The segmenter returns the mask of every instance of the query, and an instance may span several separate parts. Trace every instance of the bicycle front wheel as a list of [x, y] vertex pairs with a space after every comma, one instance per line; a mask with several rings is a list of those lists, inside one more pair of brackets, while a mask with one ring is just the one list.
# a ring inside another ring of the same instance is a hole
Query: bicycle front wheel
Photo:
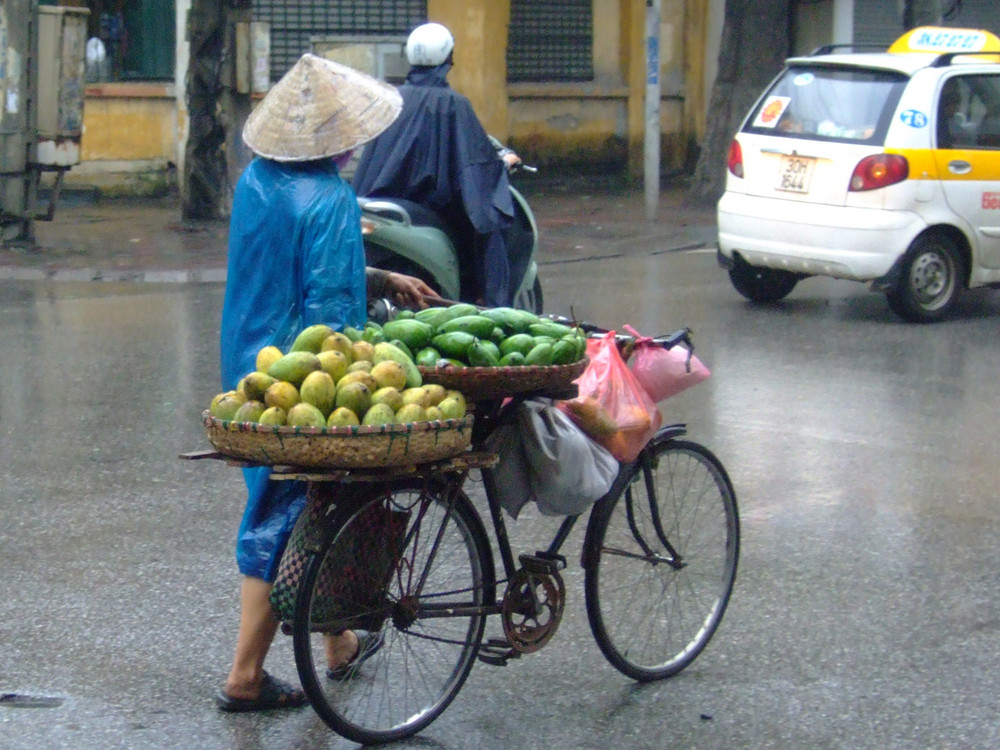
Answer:
[[[295, 658], [304, 689], [314, 709], [327, 724], [344, 737], [363, 744], [393, 741], [413, 735], [435, 720], [460, 690], [475, 660], [485, 625], [484, 603], [494, 596], [493, 565], [487, 535], [469, 498], [459, 488], [416, 482], [380, 491], [334, 519], [332, 537], [310, 560], [297, 595], [293, 631]], [[349, 629], [371, 632], [366, 659], [356, 659], [350, 669], [331, 672], [326, 650], [328, 636]]]
[[588, 529], [585, 550], [585, 590], [588, 619], [598, 647], [614, 667], [634, 680], [649, 681], [674, 676], [692, 662], [708, 643], [718, 627], [730, 597], [736, 574], [739, 543], [739, 525], [735, 494], [724, 467], [710, 451], [694, 442], [664, 437], [656, 438], [619, 478], [611, 493], [595, 507]]

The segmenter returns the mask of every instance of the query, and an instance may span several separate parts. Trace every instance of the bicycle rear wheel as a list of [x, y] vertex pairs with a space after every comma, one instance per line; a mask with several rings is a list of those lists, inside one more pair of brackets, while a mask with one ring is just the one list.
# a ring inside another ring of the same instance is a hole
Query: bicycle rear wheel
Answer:
[[[460, 690], [474, 662], [485, 626], [484, 603], [495, 598], [492, 556], [483, 525], [468, 497], [458, 488], [415, 482], [387, 487], [334, 518], [332, 538], [310, 559], [297, 596], [293, 629], [295, 658], [304, 689], [318, 715], [339, 734], [362, 744], [386, 742], [414, 735], [437, 718]], [[339, 679], [329, 676], [324, 638], [347, 629], [366, 629], [381, 639], [381, 646]]]
[[724, 467], [709, 450], [693, 442], [660, 435], [644, 450], [637, 462], [627, 467], [608, 496], [595, 507], [588, 529], [584, 555], [586, 607], [591, 628], [599, 648], [614, 667], [634, 680], [648, 681], [669, 677], [683, 670], [703, 650], [717, 629], [729, 601], [736, 574], [739, 544], [739, 525], [735, 494]]

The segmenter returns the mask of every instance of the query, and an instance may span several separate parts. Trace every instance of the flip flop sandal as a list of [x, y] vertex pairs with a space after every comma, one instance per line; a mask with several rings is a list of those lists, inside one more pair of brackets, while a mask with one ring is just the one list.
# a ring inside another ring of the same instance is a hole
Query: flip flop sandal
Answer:
[[358, 650], [350, 661], [337, 667], [327, 669], [327, 677], [331, 680], [340, 681], [352, 676], [357, 670], [361, 664], [377, 652], [384, 643], [384, 638], [381, 632], [375, 633], [363, 630], [355, 630], [355, 634], [359, 640]]
[[273, 677], [265, 671], [263, 677], [258, 697], [253, 699], [244, 699], [231, 697], [222, 690], [216, 695], [216, 701], [219, 709], [225, 712], [236, 713], [260, 711], [278, 709], [298, 708], [307, 704], [308, 700], [303, 691], [282, 680]]

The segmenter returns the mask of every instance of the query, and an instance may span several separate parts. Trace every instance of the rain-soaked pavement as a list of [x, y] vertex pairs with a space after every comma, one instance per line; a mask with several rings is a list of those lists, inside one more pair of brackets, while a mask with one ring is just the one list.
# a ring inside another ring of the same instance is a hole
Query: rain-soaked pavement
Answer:
[[[551, 645], [502, 669], [477, 664], [456, 702], [419, 737], [392, 747], [450, 750], [556, 748], [992, 748], [1000, 745], [997, 720], [1000, 650], [998, 466], [995, 383], [1000, 364], [1000, 296], [986, 290], [967, 295], [953, 320], [929, 327], [895, 321], [881, 297], [850, 283], [807, 280], [779, 307], [754, 309], [734, 293], [710, 251], [673, 251], [664, 237], [635, 242], [602, 235], [600, 248], [558, 232], [558, 217], [542, 216], [566, 246], [542, 257], [547, 310], [655, 334], [688, 324], [713, 378], [663, 405], [669, 419], [689, 422], [690, 436], [715, 450], [731, 474], [740, 503], [743, 537], [736, 592], [717, 636], [694, 664], [674, 680], [638, 687], [608, 666], [592, 641], [584, 614], [581, 570], [570, 565], [566, 617]], [[198, 416], [218, 387], [217, 338], [222, 284], [0, 280], [0, 561], [0, 748], [188, 749], [349, 748], [310, 711], [233, 717], [217, 713], [211, 700], [228, 667], [236, 625], [238, 580], [231, 547], [241, 508], [240, 473], [220, 463], [179, 461], [178, 453], [207, 447]], [[556, 524], [533, 513], [510, 525], [515, 549], [531, 550]], [[281, 677], [296, 679], [289, 639], [279, 636], [267, 666]]]

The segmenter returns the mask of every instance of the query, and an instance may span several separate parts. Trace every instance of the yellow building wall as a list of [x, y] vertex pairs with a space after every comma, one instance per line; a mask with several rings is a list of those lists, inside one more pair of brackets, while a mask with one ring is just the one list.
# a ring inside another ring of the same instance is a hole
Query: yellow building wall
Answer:
[[[515, 147], [530, 164], [617, 170], [625, 166], [633, 176], [642, 172], [645, 107], [645, 3], [638, 0], [593, 0], [593, 81], [574, 83], [507, 83], [506, 56], [510, 0], [428, 0], [428, 17], [447, 26], [456, 37], [455, 66], [449, 75], [450, 85], [468, 97], [487, 131]], [[161, 171], [182, 152], [179, 135], [184, 132], [184, 117], [170, 87], [159, 84], [102, 84], [88, 87], [81, 150], [82, 163], [67, 174], [67, 181], [105, 171]], [[661, 0], [661, 152], [664, 169], [676, 169], [686, 161], [692, 145], [704, 133], [704, 52], [709, 0]]]
[[451, 0], [428, 0], [428, 19], [448, 27], [455, 38], [454, 60], [455, 64], [448, 77], [450, 86], [468, 98], [487, 132], [505, 142], [508, 137], [509, 125], [508, 102], [506, 95], [506, 52], [511, 4], [506, 0], [466, 0], [462, 3]]
[[[646, 72], [646, 4], [629, 0], [594, 0], [593, 57], [594, 81], [574, 83], [515, 83], [508, 86], [511, 143], [527, 161], [543, 165], [550, 164], [619, 171], [625, 166], [633, 176], [642, 172], [645, 125]], [[686, 43], [693, 27], [690, 19], [708, 5], [706, 0], [663, 0], [660, 26], [661, 134], [661, 160], [666, 170], [678, 169], [687, 161], [689, 136], [689, 72], [692, 68], [691, 57], [704, 47]]]
[[174, 159], [176, 134], [174, 125], [176, 108], [174, 99], [98, 98], [86, 97], [85, 102], [81, 154], [82, 160], [155, 160], [170, 161]]

